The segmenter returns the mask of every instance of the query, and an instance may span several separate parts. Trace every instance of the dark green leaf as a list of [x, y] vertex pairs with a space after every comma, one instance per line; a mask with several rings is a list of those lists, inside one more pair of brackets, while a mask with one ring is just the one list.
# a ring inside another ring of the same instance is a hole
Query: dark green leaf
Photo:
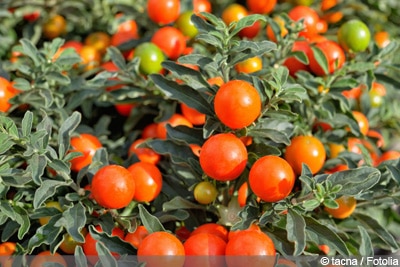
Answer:
[[117, 68], [122, 70], [126, 69], [126, 62], [123, 56], [120, 51], [120, 50], [115, 47], [111, 46], [112, 47], [107, 48], [107, 52], [110, 57], [111, 58], [113, 63], [117, 66]]
[[391, 247], [393, 251], [399, 249], [399, 246], [392, 234], [375, 219], [368, 215], [360, 213], [354, 213], [354, 216], [358, 222], [359, 222], [370, 231], [374, 233], [384, 242]]
[[81, 231], [84, 227], [86, 223], [87, 218], [86, 215], [86, 210], [82, 203], [78, 202], [72, 207], [68, 209], [63, 212], [63, 216], [65, 219], [65, 226], [67, 231], [75, 241], [84, 243], [83, 242], [85, 241], [84, 237], [81, 232]]
[[186, 81], [187, 81], [187, 85], [197, 90], [197, 89], [201, 89], [205, 88], [209, 86], [208, 82], [204, 79], [200, 72], [189, 67], [177, 63], [173, 61], [164, 61], [162, 64], [163, 67], [168, 70], [172, 72], [175, 76], [181, 80]]
[[138, 206], [139, 210], [139, 214], [141, 221], [145, 227], [148, 231], [150, 233], [161, 231], [165, 231], [165, 229], [161, 223], [158, 219], [158, 218], [149, 213], [144, 207], [143, 205], [139, 204]]
[[342, 255], [350, 255], [350, 253], [344, 241], [332, 230], [329, 227], [322, 224], [318, 221], [315, 219], [311, 217], [304, 217], [306, 225], [306, 230], [311, 232], [316, 235], [318, 235], [321, 241], [336, 250]]
[[186, 164], [187, 163], [189, 159], [196, 159], [196, 157], [188, 146], [179, 145], [170, 140], [160, 140], [154, 139], [156, 140], [150, 140], [146, 142], [153, 150], [160, 154], [170, 156], [172, 161], [175, 163], [182, 163]]
[[96, 240], [101, 242], [97, 242], [99, 243], [103, 243], [108, 250], [111, 251], [118, 253], [121, 255], [126, 255], [124, 254], [132, 255], [136, 252], [134, 248], [129, 243], [125, 242], [120, 238], [117, 236], [112, 236], [104, 231], [102, 232], [98, 232], [92, 224], [88, 227], [90, 235]]
[[309, 64], [309, 60], [308, 57], [305, 52], [301, 51], [292, 51], [291, 54], [293, 56], [299, 61], [304, 64], [308, 65]]
[[191, 128], [182, 126], [178, 126], [174, 127], [167, 125], [167, 130], [168, 138], [189, 144], [196, 144], [201, 145], [204, 141], [202, 137], [203, 132], [202, 129]]
[[15, 143], [14, 143], [9, 135], [5, 133], [0, 133], [0, 144], [1, 142], [0, 151], [0, 155], [7, 152]]
[[23, 91], [27, 91], [31, 89], [31, 83], [27, 80], [23, 78], [16, 78], [14, 81], [14, 82], [13, 86], [17, 89]]
[[297, 256], [301, 254], [304, 250], [306, 245], [306, 239], [305, 230], [306, 226], [304, 218], [298, 213], [294, 210], [293, 209], [289, 209], [289, 211], [287, 215], [287, 222], [286, 227], [287, 233], [287, 237], [289, 241], [294, 242], [295, 246], [295, 250], [293, 254], [293, 256]]
[[53, 72], [48, 72], [46, 75], [46, 79], [50, 81], [55, 81], [61, 85], [66, 85], [70, 84], [71, 81], [69, 77], [59, 72], [51, 71]]
[[150, 76], [154, 83], [165, 93], [167, 97], [180, 101], [204, 114], [213, 115], [212, 109], [210, 105], [203, 97], [199, 92], [190, 87], [186, 85], [180, 85], [175, 82], [171, 81], [167, 79], [163, 76], [158, 74], [154, 74]]
[[371, 239], [367, 231], [363, 226], [359, 225], [358, 224], [358, 228], [360, 232], [361, 239], [359, 251], [360, 251], [360, 255], [365, 256], [373, 256], [374, 254], [374, 249], [372, 244]]
[[74, 257], [75, 261], [75, 265], [78, 266], [83, 267], [87, 267], [88, 265], [88, 259], [86, 255], [85, 255], [83, 251], [82, 246], [77, 246], [75, 249]]
[[70, 144], [70, 136], [79, 124], [81, 120], [81, 115], [80, 113], [75, 111], [71, 115], [71, 116], [66, 119], [62, 124], [59, 131], [58, 139], [59, 149], [58, 153], [60, 158], [64, 158], [65, 154], [69, 148]]
[[252, 26], [256, 21], [261, 21], [266, 22], [266, 17], [260, 14], [253, 14], [246, 16], [239, 20], [236, 24], [233, 30], [230, 35], [232, 37], [233, 37], [239, 33], [244, 28]]
[[31, 111], [26, 111], [22, 120], [21, 131], [22, 129], [22, 136], [25, 137], [29, 136], [31, 134], [33, 122], [33, 114]]
[[59, 187], [68, 186], [68, 183], [60, 182], [62, 181], [52, 180], [47, 179], [42, 182], [36, 191], [34, 196], [33, 203], [34, 208], [38, 208], [39, 207], [48, 199], [54, 195]]
[[314, 55], [314, 57], [320, 67], [322, 68], [324, 73], [327, 74], [329, 73], [328, 64], [327, 58], [326, 57], [324, 53], [320, 48], [312, 46], [311, 48]]
[[55, 222], [58, 220], [61, 215], [60, 213], [60, 216], [55, 216], [46, 224], [38, 228], [37, 229], [35, 234], [29, 239], [28, 246], [28, 251], [31, 253], [34, 248], [38, 247], [43, 244], [49, 245], [54, 243], [58, 236], [62, 233], [63, 229], [62, 227], [56, 226], [55, 227]]
[[199, 205], [192, 202], [183, 198], [180, 196], [175, 196], [174, 198], [169, 201], [164, 203], [163, 206], [163, 210], [165, 211], [169, 211], [183, 209], [198, 209], [203, 210], [204, 208], [204, 206], [203, 205]]
[[354, 196], [366, 191], [378, 183], [380, 179], [381, 173], [375, 168], [364, 166], [365, 167], [360, 167], [356, 169], [347, 170], [339, 172], [336, 172], [328, 176], [328, 180], [334, 185], [338, 184], [343, 186], [342, 190], [338, 193], [338, 197], [342, 195]]
[[41, 64], [40, 60], [38, 56], [39, 55], [39, 51], [37, 49], [30, 40], [24, 38], [20, 40], [23, 50], [23, 54], [29, 56], [27, 57], [31, 58], [35, 65], [35, 66], [39, 66]]
[[44, 173], [45, 169], [47, 165], [47, 161], [46, 157], [42, 155], [34, 154], [28, 161], [28, 169], [31, 173], [33, 181], [38, 185], [42, 184], [41, 183], [41, 179]]
[[98, 253], [99, 259], [103, 267], [104, 266], [117, 267], [118, 265], [116, 260], [109, 250], [105, 245], [105, 244], [101, 242], [97, 242], [96, 245], [96, 250]]

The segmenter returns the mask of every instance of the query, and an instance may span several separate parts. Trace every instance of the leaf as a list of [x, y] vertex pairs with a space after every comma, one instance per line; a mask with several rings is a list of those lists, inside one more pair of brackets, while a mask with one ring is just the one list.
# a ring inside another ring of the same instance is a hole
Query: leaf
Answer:
[[156, 217], [152, 215], [146, 210], [142, 204], [139, 204], [138, 206], [139, 210], [139, 214], [141, 221], [145, 227], [148, 231], [150, 233], [161, 231], [165, 231], [165, 229], [161, 223]]
[[308, 65], [309, 64], [309, 60], [308, 57], [304, 51], [293, 51], [289, 54], [293, 56], [297, 59], [297, 60], [304, 64]]
[[36, 233], [29, 239], [28, 246], [28, 250], [30, 254], [34, 248], [38, 247], [43, 244], [50, 245], [50, 244], [54, 244], [54, 242], [61, 233], [62, 235], [63, 228], [58, 226], [55, 226], [55, 222], [60, 218], [61, 214], [58, 216], [53, 216], [48, 223], [38, 228], [37, 227]]
[[75, 241], [83, 243], [85, 242], [85, 239], [81, 232], [81, 231], [84, 227], [86, 223], [87, 218], [86, 215], [86, 210], [82, 203], [81, 202], [77, 202], [74, 206], [68, 209], [63, 212], [63, 216], [65, 219], [65, 227], [67, 231]]
[[213, 111], [210, 104], [206, 101], [200, 93], [192, 88], [186, 85], [180, 85], [173, 81], [168, 80], [164, 76], [157, 74], [151, 74], [150, 77], [157, 87], [166, 94], [166, 96], [172, 99], [177, 100], [195, 109], [204, 114], [213, 115]]
[[196, 204], [191, 201], [185, 199], [180, 196], [175, 196], [174, 198], [167, 202], [163, 203], [163, 211], [169, 211], [183, 209], [198, 209], [203, 210], [205, 206]]
[[359, 225], [358, 224], [358, 228], [360, 232], [361, 239], [359, 251], [361, 256], [373, 256], [374, 254], [374, 249], [372, 244], [371, 239], [367, 231], [363, 226]]
[[96, 251], [98, 252], [98, 256], [100, 261], [103, 266], [117, 267], [118, 265], [116, 260], [107, 247], [101, 242], [97, 242], [96, 245]]
[[311, 46], [311, 47], [314, 57], [318, 64], [322, 69], [325, 74], [328, 74], [329, 72], [328, 66], [328, 62], [326, 57], [322, 50], [321, 49], [317, 47]]
[[0, 155], [7, 152], [15, 143], [14, 143], [9, 135], [5, 133], [1, 133], [0, 131], [0, 145], [1, 143], [0, 150]]
[[62, 182], [57, 180], [53, 180], [45, 179], [40, 185], [37, 189], [34, 196], [33, 203], [34, 208], [38, 208], [39, 207], [48, 199], [54, 195], [59, 187], [68, 186], [68, 183]]
[[208, 82], [204, 79], [200, 72], [189, 67], [177, 63], [173, 61], [164, 61], [162, 64], [163, 67], [168, 70], [172, 72], [175, 76], [181, 80], [186, 81], [187, 81], [187, 85], [197, 90], [205, 88], [209, 86]]
[[252, 14], [247, 16], [246, 16], [239, 20], [236, 24], [233, 30], [230, 34], [231, 38], [232, 37], [238, 34], [242, 29], [252, 26], [255, 22], [260, 21], [266, 22], [267, 21], [265, 16], [258, 14]]
[[83, 267], [87, 267], [88, 265], [88, 259], [86, 255], [85, 255], [83, 251], [82, 246], [77, 246], [75, 249], [74, 257], [75, 261], [75, 265], [78, 266]]
[[297, 256], [301, 254], [304, 250], [306, 245], [306, 239], [305, 230], [306, 226], [304, 218], [298, 213], [294, 210], [293, 209], [289, 209], [287, 216], [287, 222], [286, 227], [287, 233], [287, 237], [289, 241], [294, 242], [295, 246], [295, 250], [294, 251], [293, 256]]
[[359, 222], [373, 233], [374, 233], [384, 242], [392, 248], [392, 252], [400, 248], [394, 237], [390, 233], [387, 229], [386, 229], [375, 219], [368, 215], [360, 213], [354, 213], [354, 216], [358, 222]]
[[78, 126], [81, 120], [81, 115], [80, 113], [75, 111], [71, 115], [71, 116], [66, 119], [62, 124], [59, 131], [58, 140], [59, 147], [58, 152], [60, 158], [62, 159], [65, 155], [70, 145], [70, 136], [72, 133]]
[[70, 84], [71, 81], [69, 77], [59, 72], [53, 71], [52, 72], [48, 72], [46, 75], [46, 79], [50, 81], [55, 81], [61, 85], [66, 85]]
[[307, 216], [308, 217], [304, 217], [304, 218], [306, 225], [306, 230], [311, 232], [319, 237], [322, 242], [327, 245], [338, 251], [341, 255], [350, 255], [350, 253], [344, 241], [333, 231], [327, 226], [324, 225], [315, 219]]
[[17, 78], [12, 82], [14, 82], [13, 86], [17, 89], [23, 91], [27, 91], [31, 89], [31, 83], [27, 80], [23, 78]]
[[276, 143], [280, 144], [281, 143], [288, 145], [290, 144], [290, 139], [286, 134], [286, 133], [276, 130], [272, 129], [249, 129], [249, 135], [251, 135], [253, 137], [260, 137], [269, 139]]
[[22, 120], [21, 126], [22, 136], [25, 137], [29, 136], [31, 134], [33, 122], [33, 113], [30, 111], [26, 111]]
[[118, 49], [115, 47], [111, 46], [107, 48], [107, 53], [110, 57], [111, 58], [113, 63], [117, 66], [118, 69], [123, 70], [127, 68], [126, 62], [124, 58], [119, 49]]
[[165, 140], [156, 139], [147, 141], [146, 140], [146, 144], [156, 152], [163, 155], [167, 155], [171, 157], [171, 160], [175, 163], [179, 164], [180, 163], [187, 164], [189, 160], [189, 159], [193, 159], [197, 160], [196, 156], [193, 153], [191, 149], [187, 146], [179, 145], [170, 140]]
[[342, 185], [342, 190], [338, 193], [338, 197], [342, 195], [354, 196], [366, 191], [372, 187], [380, 181], [381, 173], [375, 168], [364, 166], [356, 169], [347, 170], [339, 172], [336, 172], [328, 176], [327, 179], [331, 182], [333, 186], [338, 185]]
[[37, 154], [33, 154], [31, 158], [28, 161], [28, 169], [30, 172], [32, 176], [32, 180], [38, 185], [39, 185], [43, 182], [42, 181], [41, 179], [44, 173], [45, 169], [47, 165], [47, 160], [45, 156]]
[[31, 58], [34, 63], [35, 66], [39, 66], [41, 63], [38, 56], [39, 54], [39, 52], [32, 42], [27, 39], [23, 38], [20, 41], [23, 50], [23, 54], [29, 56], [27, 57]]
[[181, 126], [177, 126], [173, 127], [167, 124], [166, 126], [167, 128], [167, 132], [168, 138], [189, 144], [202, 144], [203, 142], [204, 141], [202, 137], [203, 133], [202, 129], [198, 128], [192, 128]]
[[245, 40], [239, 40], [238, 45], [233, 47], [229, 52], [230, 57], [229, 57], [227, 61], [230, 66], [233, 66], [240, 62], [241, 62], [249, 58], [256, 56], [261, 56], [264, 54], [277, 49], [277, 47], [275, 43], [270, 41], [263, 41], [257, 42]]
[[108, 250], [123, 255], [127, 254], [130, 255], [136, 254], [136, 250], [128, 243], [122, 240], [121, 239], [120, 237], [116, 236], [112, 236], [108, 234], [104, 231], [102, 232], [98, 232], [92, 224], [88, 227], [90, 235], [96, 240], [100, 242], [97, 243], [103, 243]]

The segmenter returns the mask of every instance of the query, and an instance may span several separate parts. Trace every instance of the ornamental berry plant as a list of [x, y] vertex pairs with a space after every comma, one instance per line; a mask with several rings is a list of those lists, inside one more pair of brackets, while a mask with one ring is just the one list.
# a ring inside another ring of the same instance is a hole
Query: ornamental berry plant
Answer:
[[[139, 263], [157, 267], [164, 255], [176, 255], [167, 263], [173, 266], [219, 265], [242, 266], [230, 256], [273, 256], [252, 258], [265, 265], [291, 264], [279, 257], [311, 255], [367, 256], [399, 252], [400, 157], [399, 76], [399, 5], [396, 1], [324, 0], [224, 1], [202, 0], [33, 1], [5, 0], [0, 3], [0, 231], [1, 264], [38, 264], [36, 255], [53, 255], [52, 261], [68, 266], [62, 255], [74, 255], [75, 264], [81, 266], [95, 265], [97, 261], [108, 266]], [[195, 259], [192, 255], [220, 257]]]

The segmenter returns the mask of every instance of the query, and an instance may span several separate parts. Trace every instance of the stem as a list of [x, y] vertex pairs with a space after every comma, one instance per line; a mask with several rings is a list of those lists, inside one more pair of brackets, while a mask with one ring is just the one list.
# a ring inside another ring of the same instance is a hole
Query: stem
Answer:
[[131, 215], [133, 210], [137, 207], [138, 203], [139, 202], [133, 201], [132, 200], [126, 208], [125, 206], [125, 208], [119, 215], [119, 217], [127, 217]]

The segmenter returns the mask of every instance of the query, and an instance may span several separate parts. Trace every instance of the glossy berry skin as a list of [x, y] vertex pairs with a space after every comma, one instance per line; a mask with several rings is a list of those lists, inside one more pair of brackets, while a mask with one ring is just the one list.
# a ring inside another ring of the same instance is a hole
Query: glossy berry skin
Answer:
[[152, 201], [160, 194], [162, 187], [162, 175], [160, 171], [157, 166], [151, 163], [145, 162], [137, 162], [128, 167], [128, 171], [131, 173], [134, 178], [136, 190], [135, 191], [134, 200], [140, 202], [148, 202]]
[[245, 146], [239, 138], [230, 133], [220, 133], [222, 134], [217, 134], [211, 137], [204, 143], [200, 152], [200, 165], [204, 172], [210, 177], [219, 181], [228, 181], [236, 179], [243, 171], [245, 169], [247, 161], [247, 151]]
[[121, 166], [117, 165], [108, 165], [99, 169], [95, 174], [92, 179], [91, 186], [91, 192], [94, 199], [99, 205], [105, 208], [114, 209], [119, 209], [127, 206], [132, 200], [134, 196], [135, 192], [135, 181], [133, 175], [125, 168]]
[[323, 166], [325, 162], [326, 156], [326, 152], [324, 147], [321, 141], [315, 137], [311, 136], [297, 136], [292, 139], [290, 145], [286, 149], [284, 156], [286, 160], [292, 167], [296, 175], [300, 175], [302, 171], [302, 164], [304, 163], [309, 167], [312, 174], [316, 174]]
[[154, 22], [158, 24], [163, 25], [171, 23], [175, 21], [178, 17], [180, 13], [180, 0], [148, 0], [147, 3], [147, 12], [150, 19]]
[[249, 181], [250, 187], [256, 196], [257, 196], [262, 200], [268, 202], [276, 202], [282, 200], [290, 194], [294, 185], [296, 177], [292, 168], [288, 162], [282, 158], [272, 155], [267, 155], [257, 160], [250, 169], [249, 176]]
[[257, 90], [248, 82], [240, 80], [232, 80], [222, 85], [217, 92], [215, 96], [214, 103], [215, 112], [220, 121], [225, 125], [232, 129], [240, 129], [250, 125], [259, 117], [261, 110], [261, 98]]
[[139, 262], [146, 262], [146, 266], [151, 267], [167, 266], [182, 267], [184, 264], [184, 260], [185, 250], [183, 245], [179, 239], [174, 235], [167, 232], [153, 232], [144, 238], [140, 244], [137, 251], [138, 258]]
[[134, 56], [140, 58], [139, 69], [141, 73], [146, 75], [155, 73], [159, 73], [162, 69], [163, 68], [161, 64], [165, 59], [166, 58], [164, 54], [160, 48], [156, 45], [154, 43], [148, 42], [144, 42], [136, 47]]
[[70, 144], [72, 148], [69, 152], [79, 152], [84, 155], [76, 157], [71, 160], [71, 170], [78, 172], [83, 168], [87, 166], [92, 163], [93, 156], [95, 155], [96, 151], [102, 147], [100, 140], [96, 136], [87, 133], [83, 133], [78, 136], [71, 137]]

